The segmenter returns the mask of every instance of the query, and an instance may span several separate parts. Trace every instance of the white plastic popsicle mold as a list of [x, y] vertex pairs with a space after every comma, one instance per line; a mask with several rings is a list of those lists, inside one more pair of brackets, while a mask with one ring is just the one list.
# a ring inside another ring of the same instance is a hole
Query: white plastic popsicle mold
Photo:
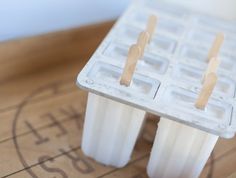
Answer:
[[[236, 103], [235, 97], [236, 83], [236, 51], [236, 22], [218, 18], [197, 12], [175, 5], [142, 0], [133, 3], [115, 25], [78, 76], [77, 81], [78, 86], [91, 92], [110, 99], [160, 116], [207, 132], [225, 138], [232, 138], [236, 131], [236, 113], [235, 109]], [[128, 87], [120, 85], [120, 77], [122, 73], [130, 45], [136, 43], [139, 33], [145, 29], [148, 17], [152, 14], [155, 14], [159, 20], [156, 31], [151, 42], [146, 49], [143, 58], [139, 60], [136, 69], [131, 85]], [[222, 32], [225, 34], [225, 41], [219, 55], [221, 63], [217, 72], [219, 79], [205, 110], [197, 109], [194, 104], [202, 87], [202, 79], [207, 66], [207, 55], [217, 33]]]

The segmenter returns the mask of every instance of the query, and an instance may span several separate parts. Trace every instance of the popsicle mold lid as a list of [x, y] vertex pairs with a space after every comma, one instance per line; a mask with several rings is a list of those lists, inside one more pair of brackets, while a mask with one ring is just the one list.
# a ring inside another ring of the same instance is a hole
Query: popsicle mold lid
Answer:
[[[200, 14], [175, 5], [160, 3], [156, 3], [143, 0], [132, 4], [114, 26], [91, 58], [78, 76], [77, 81], [78, 86], [88, 91], [141, 109], [190, 126], [226, 138], [232, 138], [236, 131], [236, 97], [235, 93], [236, 89], [236, 51], [236, 22], [224, 20], [203, 14]], [[128, 52], [129, 46], [136, 42], [139, 34], [144, 28], [149, 15], [156, 14], [159, 19], [159, 23], [152, 40], [146, 49], [143, 57], [138, 62], [130, 87], [120, 85], [120, 79]], [[217, 32], [223, 32], [226, 38], [219, 56], [221, 63], [217, 71], [218, 81], [205, 110], [197, 109], [194, 104], [202, 87], [202, 78], [207, 66], [207, 54]]]

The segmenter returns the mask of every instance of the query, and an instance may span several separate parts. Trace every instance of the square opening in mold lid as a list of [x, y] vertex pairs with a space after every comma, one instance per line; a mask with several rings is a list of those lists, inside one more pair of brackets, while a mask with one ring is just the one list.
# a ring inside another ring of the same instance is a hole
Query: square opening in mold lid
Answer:
[[[235, 110], [236, 102], [235, 96], [236, 86], [235, 74], [236, 56], [235, 52], [230, 49], [229, 45], [223, 45], [219, 55], [224, 57], [227, 53], [227, 59], [222, 57], [222, 63], [219, 67], [217, 74], [219, 78], [206, 107], [204, 110], [196, 109], [195, 103], [202, 88], [202, 79], [207, 66], [207, 49], [204, 45], [199, 47], [199, 44], [209, 44], [209, 38], [201, 38], [197, 41], [192, 36], [196, 30], [201, 29], [200, 33], [212, 32], [209, 34], [215, 34], [217, 29], [224, 32], [227, 35], [236, 36], [231, 32], [236, 30], [236, 24], [221, 19], [217, 17], [212, 17], [179, 6], [171, 5], [142, 0], [131, 5], [115, 25], [78, 76], [77, 81], [78, 86], [91, 92], [141, 109], [152, 113], [205, 131], [225, 138], [229, 138], [233, 137], [236, 131], [236, 114]], [[164, 22], [160, 23], [160, 26], [164, 25], [159, 32], [157, 28], [153, 36], [154, 41], [159, 39], [159, 43], [168, 36], [168, 41], [174, 42], [175, 46], [172, 50], [165, 48], [160, 49], [160, 45], [156, 45], [152, 42], [146, 47], [145, 52], [142, 58], [138, 60], [135, 72], [129, 87], [120, 84], [120, 78], [125, 65], [129, 47], [131, 41], [135, 42], [135, 38], [145, 27], [144, 17], [140, 18], [140, 14], [144, 14], [148, 15], [155, 14], [161, 19], [167, 19], [172, 25], [167, 28]], [[183, 47], [192, 47], [197, 51], [202, 51], [200, 55], [186, 57], [187, 54], [194, 54], [192, 53], [183, 53]], [[182, 31], [178, 31], [179, 36], [171, 35], [171, 28], [175, 29], [174, 24]], [[236, 46], [236, 41], [232, 42], [226, 35], [225, 44], [232, 43]], [[226, 63], [230, 63], [230, 70], [226, 70]], [[205, 18], [211, 21], [208, 25], [204, 23]], [[135, 35], [128, 35], [133, 32]], [[149, 5], [154, 3], [156, 5]]]

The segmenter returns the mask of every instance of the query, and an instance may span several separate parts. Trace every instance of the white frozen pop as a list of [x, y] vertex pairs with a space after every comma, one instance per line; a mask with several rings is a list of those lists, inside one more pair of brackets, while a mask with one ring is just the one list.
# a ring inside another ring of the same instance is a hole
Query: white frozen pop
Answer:
[[158, 127], [149, 162], [147, 167], [147, 171], [150, 178], [196, 178], [199, 176], [207, 161], [218, 139], [218, 136], [209, 133], [172, 121], [165, 118], [161, 118]]
[[143, 123], [145, 118], [145, 111], [140, 110], [135, 108], [100, 96], [90, 93], [89, 93], [88, 97], [86, 114], [83, 133], [82, 142], [82, 149], [85, 154], [90, 157], [103, 164], [118, 167], [122, 167], [126, 165], [130, 159], [130, 157], [137, 139]]

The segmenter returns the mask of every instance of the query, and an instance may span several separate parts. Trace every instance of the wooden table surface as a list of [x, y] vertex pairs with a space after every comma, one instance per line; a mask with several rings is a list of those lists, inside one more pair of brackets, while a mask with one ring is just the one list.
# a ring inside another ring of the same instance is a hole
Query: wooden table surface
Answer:
[[[104, 166], [84, 156], [80, 147], [87, 93], [77, 88], [75, 84], [76, 76], [110, 28], [113, 22], [108, 22], [102, 24], [39, 36], [2, 43], [0, 45], [0, 154], [0, 177], [21, 178], [36, 177], [59, 178], [72, 177], [92, 178], [96, 177], [113, 178], [117, 177], [124, 178], [142, 178], [147, 177], [145, 168], [148, 160], [156, 127], [154, 116], [150, 116], [142, 134], [139, 139], [130, 162], [126, 167], [119, 169]], [[236, 138], [230, 140], [220, 139], [202, 173], [201, 178], [231, 178], [236, 177]]]

